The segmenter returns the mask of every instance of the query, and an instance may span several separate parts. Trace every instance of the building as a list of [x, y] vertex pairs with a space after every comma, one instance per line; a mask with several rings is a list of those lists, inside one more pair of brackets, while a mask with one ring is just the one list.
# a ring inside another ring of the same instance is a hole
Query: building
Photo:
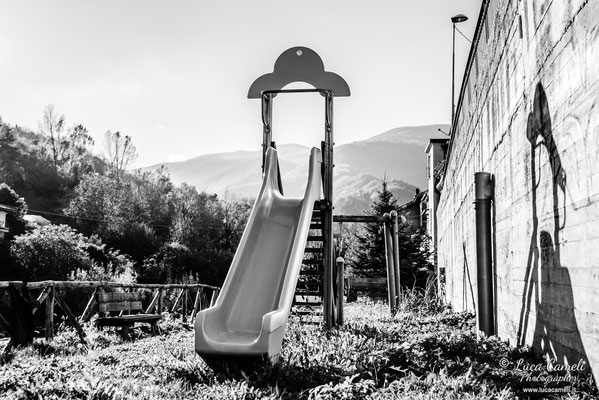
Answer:
[[414, 197], [412, 200], [399, 206], [397, 211], [399, 216], [402, 217], [402, 221], [414, 227], [421, 228], [426, 227], [427, 216], [425, 212], [426, 208], [423, 209], [427, 195], [426, 191], [422, 192], [416, 188]]
[[492, 223], [494, 321], [498, 335], [516, 345], [530, 345], [537, 351], [561, 363], [573, 365], [582, 359], [597, 380], [599, 368], [599, 179], [599, 12], [598, 1], [483, 0], [464, 76], [446, 155], [438, 184], [432, 174], [428, 186], [440, 188], [437, 211], [431, 213], [439, 269], [444, 270], [444, 297], [457, 310], [477, 310], [477, 265], [474, 196], [474, 173], [480, 171], [491, 173], [494, 179]]
[[5, 234], [9, 232], [10, 227], [8, 223], [7, 224], [7, 219], [6, 217], [8, 213], [15, 213], [16, 209], [13, 207], [5, 205], [0, 204], [0, 239], [4, 237]]
[[[437, 220], [435, 217], [439, 202], [440, 196], [439, 184], [444, 166], [447, 153], [449, 139], [431, 139], [425, 150], [426, 158], [426, 175], [428, 183], [427, 195], [423, 202], [426, 207], [424, 212], [428, 221], [426, 225], [427, 234], [429, 237], [434, 250], [438, 235], [437, 228]], [[437, 272], [437, 288], [442, 288], [444, 272], [440, 267], [437, 261], [436, 251], [433, 252], [433, 263]]]

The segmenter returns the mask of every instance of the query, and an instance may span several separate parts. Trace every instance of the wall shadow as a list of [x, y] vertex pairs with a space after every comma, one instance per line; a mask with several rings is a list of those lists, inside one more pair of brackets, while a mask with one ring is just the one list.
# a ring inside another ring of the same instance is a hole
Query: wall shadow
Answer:
[[463, 245], [463, 257], [464, 261], [463, 266], [463, 272], [462, 283], [463, 281], [462, 295], [463, 311], [467, 311], [468, 300], [467, 286], [468, 286], [471, 298], [473, 308], [472, 310], [476, 315], [477, 313], [476, 307], [477, 303], [475, 300], [473, 287], [471, 279], [470, 274], [466, 249], [466, 243], [464, 240]]
[[[562, 364], [574, 365], [582, 359], [586, 364], [583, 372], [592, 374], [574, 313], [574, 302], [570, 275], [567, 267], [562, 265], [560, 257], [560, 235], [566, 223], [565, 195], [566, 191], [566, 176], [553, 135], [550, 114], [546, 94], [540, 82], [535, 89], [533, 108], [528, 117], [526, 134], [530, 145], [530, 173], [532, 221], [532, 227], [522, 295], [522, 301], [517, 335], [518, 345], [522, 346], [529, 342], [535, 351]], [[550, 198], [546, 198], [542, 189], [542, 176], [545, 171], [539, 158], [540, 152], [546, 152], [551, 173]], [[538, 213], [542, 211], [543, 203], [548, 201], [553, 211], [553, 225], [544, 222], [541, 226]], [[529, 325], [535, 323], [532, 340], [526, 336], [530, 332]], [[560, 205], [560, 196], [563, 200]]]

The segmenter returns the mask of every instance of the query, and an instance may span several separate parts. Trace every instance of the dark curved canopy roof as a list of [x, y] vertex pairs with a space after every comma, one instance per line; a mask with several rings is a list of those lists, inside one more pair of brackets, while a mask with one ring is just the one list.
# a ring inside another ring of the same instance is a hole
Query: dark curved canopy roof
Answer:
[[254, 81], [248, 92], [248, 98], [260, 98], [262, 92], [268, 90], [279, 90], [291, 83], [296, 82], [304, 82], [313, 86], [317, 89], [321, 89], [330, 90], [334, 96], [350, 96], [350, 90], [348, 85], [342, 77], [332, 72], [325, 71], [323, 62], [319, 55], [314, 51], [306, 47], [297, 46], [284, 51], [277, 59], [274, 66], [273, 72], [263, 75]]

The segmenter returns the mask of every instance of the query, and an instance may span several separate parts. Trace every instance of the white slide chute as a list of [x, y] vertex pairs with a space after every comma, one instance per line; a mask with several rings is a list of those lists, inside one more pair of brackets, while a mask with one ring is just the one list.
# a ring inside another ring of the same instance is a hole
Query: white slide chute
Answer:
[[241, 357], [263, 357], [273, 361], [278, 358], [302, 263], [315, 200], [320, 200], [322, 159], [320, 150], [313, 147], [311, 151], [307, 186], [303, 198], [288, 198], [282, 195], [279, 185], [278, 157], [275, 148], [268, 148], [266, 155], [263, 182], [237, 250], [215, 305], [198, 313], [195, 324], [195, 351], [206, 360], [225, 360]]

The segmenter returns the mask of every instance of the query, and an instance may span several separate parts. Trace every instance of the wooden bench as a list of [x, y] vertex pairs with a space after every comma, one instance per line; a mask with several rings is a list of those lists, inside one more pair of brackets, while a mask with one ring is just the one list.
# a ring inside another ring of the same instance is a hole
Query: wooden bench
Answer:
[[366, 278], [350, 277], [347, 279], [348, 301], [356, 301], [358, 294], [364, 294], [374, 298], [383, 298], [387, 297], [387, 278]]
[[101, 328], [107, 326], [115, 326], [122, 327], [124, 336], [128, 334], [130, 328], [137, 322], [149, 323], [151, 326], [152, 333], [159, 333], [157, 322], [163, 317], [160, 315], [143, 313], [141, 293], [137, 292], [128, 293], [120, 292], [109, 292], [99, 291], [96, 295], [96, 301], [98, 308], [99, 317], [96, 321], [96, 327]]

